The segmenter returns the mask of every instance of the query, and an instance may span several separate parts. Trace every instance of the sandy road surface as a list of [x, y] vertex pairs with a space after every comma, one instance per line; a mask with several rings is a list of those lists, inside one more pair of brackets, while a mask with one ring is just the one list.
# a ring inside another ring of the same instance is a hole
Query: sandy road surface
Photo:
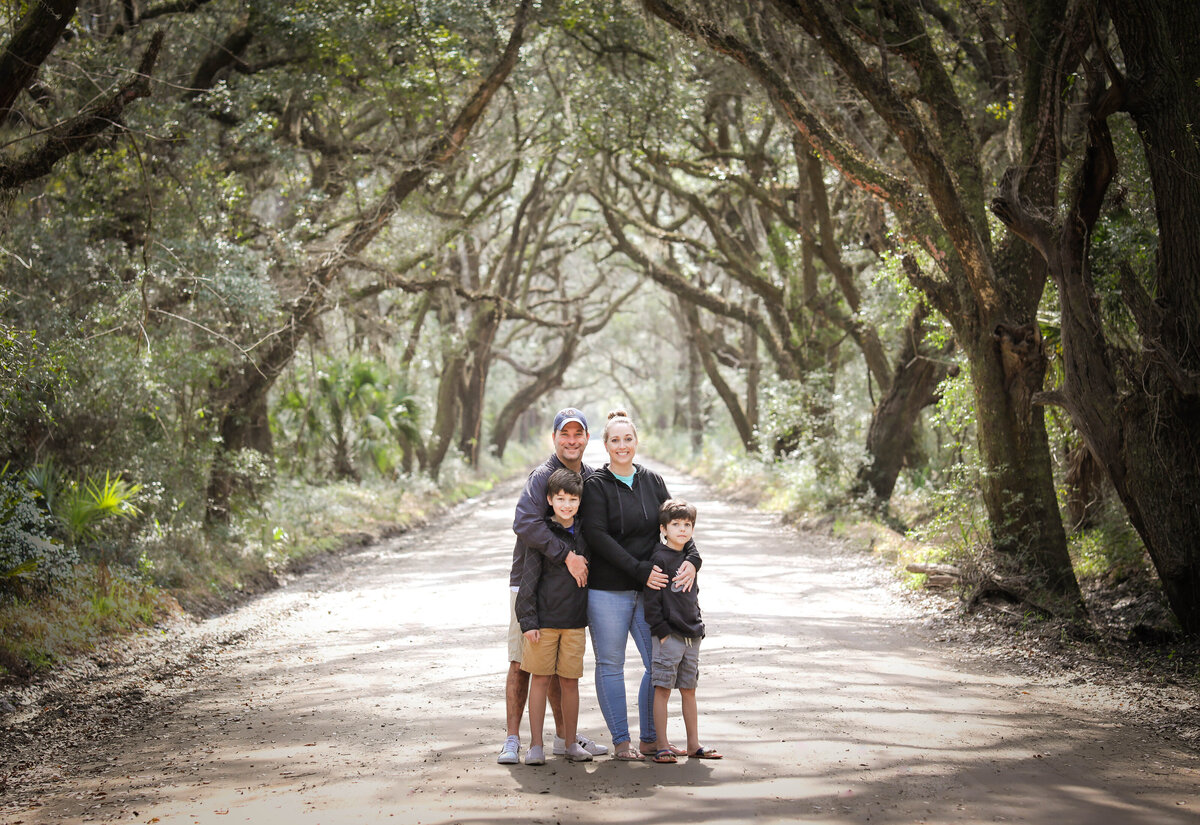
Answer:
[[[933, 636], [920, 605], [902, 594], [872, 561], [833, 542], [780, 527], [777, 519], [720, 502], [692, 480], [661, 467], [674, 494], [694, 499], [701, 511], [696, 535], [705, 559], [701, 597], [711, 638], [705, 641], [699, 696], [702, 740], [723, 750], [727, 759], [665, 766], [600, 761], [578, 765], [555, 759], [542, 768], [496, 765], [503, 720], [505, 586], [512, 542], [510, 528], [518, 483], [505, 485], [425, 528], [339, 560], [226, 616], [142, 641], [66, 695], [51, 692], [7, 718], [0, 756], [0, 821], [11, 825], [89, 821], [161, 823], [530, 822], [765, 822], [886, 823], [1011, 822], [1164, 825], [1200, 822], [1200, 763], [1195, 754], [1123, 721], [1115, 698], [1005, 662], [968, 660]], [[595, 703], [589, 648], [580, 730], [607, 739]], [[672, 739], [682, 739], [681, 721], [672, 705]]]

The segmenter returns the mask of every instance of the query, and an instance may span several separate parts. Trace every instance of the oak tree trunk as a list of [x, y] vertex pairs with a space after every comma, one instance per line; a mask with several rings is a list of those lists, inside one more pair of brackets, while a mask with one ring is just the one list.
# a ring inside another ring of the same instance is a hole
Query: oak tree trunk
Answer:
[[1107, 126], [1106, 97], [1096, 103], [1088, 157], [1077, 184], [1074, 207], [1054, 247], [1046, 243], [1061, 296], [1065, 382], [1062, 391], [1067, 409], [1105, 470], [1151, 557], [1173, 611], [1186, 634], [1200, 635], [1200, 450], [1200, 279], [1195, 268], [1200, 258], [1200, 149], [1192, 126], [1200, 106], [1200, 50], [1200, 5], [1186, 0], [1159, 0], [1135, 3], [1107, 2], [1124, 56], [1125, 78], [1112, 90], [1137, 124], [1153, 189], [1159, 236], [1151, 290], [1147, 291], [1131, 267], [1125, 267], [1120, 294], [1139, 330], [1140, 346], [1115, 363], [1101, 321], [1088, 263], [1086, 231], [1095, 221], [1117, 160]]
[[[971, 366], [983, 471], [982, 489], [992, 541], [1000, 566], [1022, 573], [1031, 587], [1048, 587], [1077, 607], [1082, 604], [1070, 561], [1055, 492], [1042, 410], [1031, 403], [1046, 374], [1035, 315], [1045, 281], [1045, 266], [1033, 265], [1033, 256], [993, 248], [984, 195], [987, 176], [964, 103], [955, 88], [957, 66], [948, 68], [916, 0], [893, 0], [872, 7], [886, 25], [864, 27], [859, 4], [835, 4], [806, 0], [777, 0], [719, 11], [711, 5], [664, 0], [641, 0], [649, 11], [688, 36], [741, 63], [766, 90], [783, 118], [812, 149], [836, 167], [844, 178], [889, 204], [908, 236], [921, 243], [942, 269], [937, 279], [909, 270], [909, 278], [950, 322]], [[1066, 80], [1081, 58], [1077, 39], [1088, 30], [1086, 13], [1059, 0], [1032, 0], [1012, 8], [1016, 19], [1013, 60], [1019, 63], [1022, 83], [1014, 129], [1019, 162], [1028, 170], [1020, 192], [1040, 208], [1052, 210], [1057, 189], [1060, 123], [1041, 121], [1041, 112], [1060, 113]], [[822, 51], [905, 153], [906, 167], [884, 167], [853, 149], [858, 137], [839, 132], [813, 108], [807, 95], [793, 86], [790, 61], [808, 60], [796, 43]], [[907, 64], [913, 83], [902, 91], [854, 39], [880, 38], [880, 50], [893, 52]], [[785, 32], [762, 50], [723, 23], [740, 8], [746, 32]], [[908, 175], [920, 180], [920, 194]]]
[[900, 472], [911, 450], [913, 435], [922, 410], [936, 400], [935, 390], [952, 369], [947, 359], [952, 345], [930, 354], [927, 346], [923, 347], [924, 323], [930, 309], [923, 303], [916, 307], [906, 327], [904, 341], [890, 386], [873, 412], [865, 443], [870, 460], [860, 469], [854, 493], [860, 496], [870, 491], [877, 506], [884, 506], [890, 499]]
[[0, 125], [8, 118], [11, 108], [22, 91], [29, 86], [41, 65], [48, 57], [60, 39], [74, 16], [78, 4], [77, 0], [40, 0], [31, 4], [23, 17], [17, 22], [16, 30], [0, 54]]
[[556, 357], [543, 367], [535, 371], [532, 381], [518, 389], [502, 408], [492, 428], [492, 452], [498, 457], [502, 457], [515, 425], [520, 420], [525, 424], [520, 435], [521, 439], [528, 437], [529, 417], [525, 415], [535, 403], [552, 391], [562, 386], [566, 371], [574, 358], [580, 340], [577, 328], [570, 331]]
[[975, 338], [960, 335], [958, 340], [968, 352], [976, 410], [979, 448], [985, 469], [981, 479], [981, 492], [988, 514], [992, 543], [1006, 574], [1024, 572], [1034, 579], [1029, 583], [1079, 602], [1080, 594], [1066, 546], [1066, 537], [1058, 507], [1043, 408], [1032, 403], [1033, 395], [1042, 389], [1046, 366], [1039, 329], [1033, 321], [1016, 328], [1000, 324], [994, 332], [981, 331]]

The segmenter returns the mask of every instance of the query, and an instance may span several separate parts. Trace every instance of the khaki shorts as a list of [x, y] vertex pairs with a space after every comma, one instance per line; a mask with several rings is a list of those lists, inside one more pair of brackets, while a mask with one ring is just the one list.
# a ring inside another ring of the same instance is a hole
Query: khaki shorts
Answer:
[[520, 663], [522, 659], [524, 638], [515, 612], [515, 606], [518, 594], [510, 585], [509, 591], [510, 615], [510, 621], [508, 633], [508, 661]]
[[559, 629], [544, 629], [540, 630], [540, 639], [535, 645], [526, 641], [521, 668], [531, 674], [543, 676], [557, 675], [569, 679], [580, 679], [583, 674], [583, 662], [586, 643], [586, 633], [584, 628]]

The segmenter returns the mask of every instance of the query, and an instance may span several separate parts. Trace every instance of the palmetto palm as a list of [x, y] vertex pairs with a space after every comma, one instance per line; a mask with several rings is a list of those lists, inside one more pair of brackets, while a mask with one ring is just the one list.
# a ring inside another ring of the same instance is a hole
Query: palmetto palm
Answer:
[[294, 446], [293, 454], [300, 459], [324, 456], [335, 477], [359, 479], [367, 466], [385, 477], [395, 475], [398, 465], [410, 466], [420, 444], [416, 401], [399, 377], [389, 372], [384, 364], [367, 360], [344, 361], [332, 359], [321, 364], [312, 385], [312, 392], [306, 397], [300, 389], [290, 389], [280, 398], [275, 411], [276, 426], [289, 434]]

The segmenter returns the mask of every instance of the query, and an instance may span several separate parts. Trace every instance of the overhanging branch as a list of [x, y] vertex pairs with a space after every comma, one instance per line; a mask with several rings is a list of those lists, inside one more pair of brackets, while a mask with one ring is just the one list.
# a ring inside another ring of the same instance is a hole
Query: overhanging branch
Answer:
[[14, 160], [0, 165], [0, 193], [9, 193], [34, 180], [48, 174], [61, 159], [83, 148], [110, 128], [117, 126], [126, 107], [133, 101], [150, 95], [150, 75], [159, 55], [164, 37], [163, 31], [157, 31], [153, 37], [133, 78], [106, 101], [81, 112], [73, 118], [53, 128], [48, 132], [40, 145]]

